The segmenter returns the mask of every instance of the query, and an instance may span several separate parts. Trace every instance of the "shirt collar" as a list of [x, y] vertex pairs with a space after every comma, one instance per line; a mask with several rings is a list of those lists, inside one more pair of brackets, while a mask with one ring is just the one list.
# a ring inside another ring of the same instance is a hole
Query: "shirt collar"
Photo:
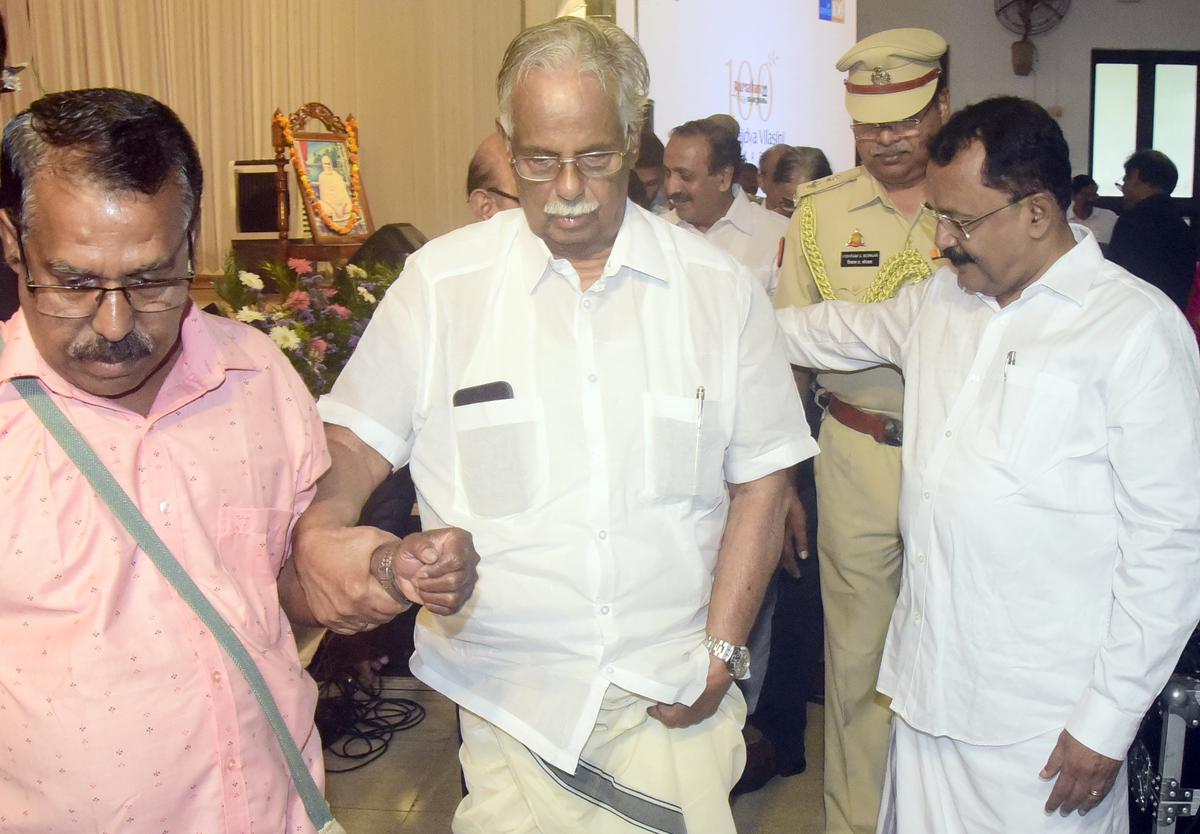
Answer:
[[745, 234], [752, 234], [755, 206], [749, 199], [739, 185], [733, 184], [732, 189], [733, 200], [725, 215], [718, 222], [727, 221]]
[[[669, 283], [670, 271], [663, 253], [663, 243], [657, 239], [653, 226], [654, 216], [627, 200], [623, 219], [601, 277], [609, 277], [626, 268], [654, 279]], [[531, 294], [548, 277], [559, 273], [564, 260], [553, 258], [544, 241], [535, 235], [521, 213], [512, 245], [509, 251], [510, 262], [522, 270], [522, 278]]]
[[877, 200], [887, 207], [895, 210], [894, 206], [888, 197], [886, 192], [874, 177], [863, 166], [859, 175], [847, 185], [850, 190], [847, 200], [847, 204], [852, 210], [861, 208]]
[[1056, 261], [1041, 277], [1036, 284], [1070, 299], [1079, 305], [1083, 305], [1087, 293], [1104, 263], [1104, 258], [1093, 232], [1085, 226], [1071, 223], [1070, 228], [1077, 243]]
[[[232, 337], [208, 321], [208, 316], [192, 303], [182, 322], [181, 331], [182, 349], [163, 384], [156, 401], [175, 408], [222, 383], [228, 370], [258, 370], [261, 363], [254, 361]], [[4, 346], [0, 359], [0, 384], [18, 377], [35, 377], [55, 394], [110, 409], [114, 405], [106, 398], [89, 394], [63, 378], [43, 359], [33, 342], [23, 311], [19, 311], [7, 322], [0, 325]]]

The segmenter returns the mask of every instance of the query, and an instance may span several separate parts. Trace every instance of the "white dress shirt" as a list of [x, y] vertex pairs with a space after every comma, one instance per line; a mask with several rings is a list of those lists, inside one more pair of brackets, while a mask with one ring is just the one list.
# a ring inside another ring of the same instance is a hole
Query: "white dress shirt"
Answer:
[[793, 364], [847, 370], [884, 362], [897, 364], [906, 376], [901, 517], [906, 563], [877, 684], [899, 716], [918, 730], [976, 744], [1011, 744], [1063, 726], [1079, 741], [1106, 756], [1122, 758], [1146, 709], [1165, 683], [1200, 614], [1200, 368], [1194, 336], [1178, 310], [1161, 292], [1103, 258], [1093, 237], [1081, 227], [1072, 227], [1078, 243], [1003, 310], [991, 298], [961, 291], [950, 267], [882, 304], [827, 303], [778, 311]]
[[674, 209], [663, 215], [668, 221], [700, 234], [744, 265], [766, 290], [770, 297], [774, 294], [780, 257], [780, 246], [787, 230], [788, 219], [749, 199], [736, 183], [732, 188], [733, 200], [726, 213], [703, 233], [687, 222], [679, 218]]
[[1091, 230], [1098, 243], [1106, 246], [1111, 240], [1118, 216], [1115, 212], [1098, 207], [1093, 207], [1092, 211], [1086, 219], [1076, 217], [1073, 204], [1069, 204], [1067, 210], [1067, 218], [1069, 222], [1085, 226]]
[[[408, 259], [402, 277], [391, 287], [334, 390], [318, 406], [325, 421], [346, 426], [397, 466], [410, 462], [425, 527], [458, 526], [471, 532], [481, 557], [474, 594], [459, 614], [447, 617], [420, 614], [413, 674], [458, 703], [500, 727], [555, 765], [573, 771], [609, 683], [660, 702], [692, 703], [704, 688], [709, 662], [703, 643], [712, 576], [729, 506], [726, 485], [761, 478], [815, 454], [768, 299], [734, 260], [702, 240], [629, 203], [603, 275], [584, 292], [568, 261], [553, 258], [516, 209], [433, 240]], [[511, 385], [512, 397], [452, 407], [454, 391], [495, 381]]]

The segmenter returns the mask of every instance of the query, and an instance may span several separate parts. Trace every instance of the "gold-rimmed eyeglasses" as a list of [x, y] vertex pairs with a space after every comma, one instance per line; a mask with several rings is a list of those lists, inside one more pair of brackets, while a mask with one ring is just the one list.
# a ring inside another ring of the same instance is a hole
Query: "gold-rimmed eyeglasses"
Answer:
[[40, 314], [65, 319], [87, 318], [95, 315], [107, 293], [120, 292], [133, 310], [142, 313], [157, 313], [179, 308], [187, 302], [191, 285], [195, 277], [192, 235], [186, 234], [188, 271], [186, 275], [138, 280], [112, 286], [103, 286], [98, 276], [84, 276], [69, 283], [35, 282], [31, 280], [31, 263], [27, 255], [19, 229], [17, 235], [18, 248], [22, 262], [26, 267], [26, 287], [33, 293], [36, 309]]
[[615, 175], [621, 168], [624, 158], [628, 152], [624, 150], [610, 150], [588, 152], [569, 157], [550, 155], [517, 156], [512, 159], [515, 172], [523, 179], [534, 182], [546, 182], [556, 179], [564, 165], [572, 163], [579, 175], [588, 178], [601, 178]]
[[923, 209], [934, 217], [940, 223], [947, 225], [955, 237], [965, 241], [970, 241], [970, 228], [979, 224], [994, 215], [1006, 209], [1018, 204], [1032, 195], [1031, 192], [1018, 197], [1003, 205], [976, 217], [965, 220], [959, 220], [936, 209], [927, 202], [922, 205]]

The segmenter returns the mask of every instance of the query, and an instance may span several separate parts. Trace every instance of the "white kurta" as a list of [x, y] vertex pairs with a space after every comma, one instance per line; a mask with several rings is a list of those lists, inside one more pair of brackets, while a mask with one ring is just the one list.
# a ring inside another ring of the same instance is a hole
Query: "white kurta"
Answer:
[[1165, 683], [1200, 614], [1200, 368], [1194, 335], [1177, 309], [1161, 292], [1102, 258], [1093, 236], [1076, 225], [1077, 245], [1003, 310], [992, 299], [962, 291], [949, 267], [881, 304], [826, 303], [778, 312], [793, 364], [846, 370], [882, 362], [899, 365], [906, 377], [901, 517], [906, 559], [900, 595], [889, 630], [878, 686], [901, 718], [922, 732], [980, 745], [1010, 745], [1064, 727], [1083, 744], [1109, 757], [1123, 758], [1144, 712]]
[[740, 186], [734, 185], [732, 202], [727, 212], [703, 233], [678, 217], [674, 209], [663, 215], [668, 221], [693, 231], [728, 253], [736, 260], [745, 266], [766, 290], [769, 296], [773, 295], [776, 287], [780, 253], [780, 242], [787, 232], [788, 219], [747, 198]]
[[[726, 484], [755, 480], [815, 454], [767, 296], [732, 259], [699, 237], [630, 204], [602, 276], [584, 292], [570, 263], [553, 257], [516, 209], [433, 240], [407, 260], [403, 276], [389, 290], [334, 390], [318, 404], [324, 420], [348, 427], [396, 466], [410, 461], [425, 527], [454, 525], [471, 531], [481, 559], [474, 596], [458, 615], [419, 617], [413, 674], [567, 771], [573, 771], [610, 683], [655, 701], [692, 703], [704, 688], [709, 662], [703, 641], [713, 572], [729, 506]], [[455, 390], [493, 382], [508, 382], [512, 398], [453, 407]]]

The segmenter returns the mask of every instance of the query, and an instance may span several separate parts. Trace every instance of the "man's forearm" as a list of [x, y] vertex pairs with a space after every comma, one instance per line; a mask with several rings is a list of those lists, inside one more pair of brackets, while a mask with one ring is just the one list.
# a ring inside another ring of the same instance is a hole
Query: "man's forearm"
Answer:
[[787, 470], [781, 470], [754, 481], [731, 487], [732, 502], [718, 557], [707, 623], [708, 633], [736, 645], [745, 645], [756, 617], [766, 589], [777, 566], [782, 546], [786, 508]]
[[326, 437], [331, 459], [331, 466], [319, 481], [315, 498], [298, 523], [300, 530], [308, 526], [347, 527], [356, 524], [363, 508], [372, 493], [390, 473], [390, 464], [372, 448], [367, 445], [350, 430], [340, 426], [326, 424]]

